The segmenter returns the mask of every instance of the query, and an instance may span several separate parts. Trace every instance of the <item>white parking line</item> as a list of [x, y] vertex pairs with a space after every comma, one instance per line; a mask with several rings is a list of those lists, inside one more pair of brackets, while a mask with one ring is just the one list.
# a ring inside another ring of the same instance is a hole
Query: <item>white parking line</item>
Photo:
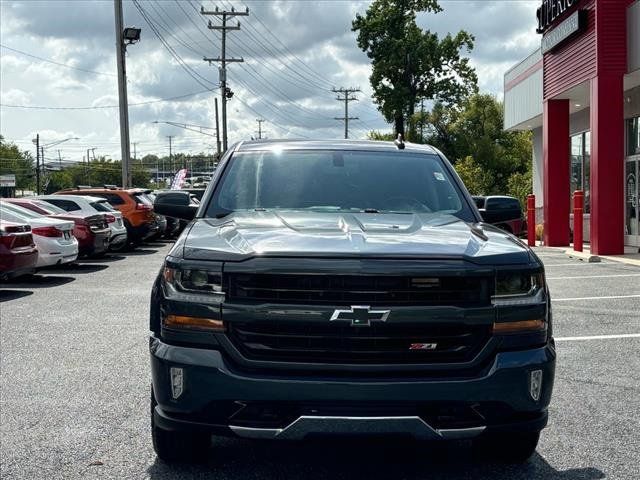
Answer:
[[620, 295], [618, 296], [610, 296], [588, 297], [581, 297], [552, 299], [552, 303], [553, 302], [580, 301], [587, 300], [594, 300], [613, 299], [636, 298], [640, 298], [640, 295]]
[[616, 274], [612, 275], [604, 275], [582, 276], [577, 276], [555, 277], [547, 277], [546, 280], [566, 280], [575, 279], [598, 278], [608, 278], [631, 277], [640, 277], [640, 274]]
[[577, 266], [577, 265], [590, 266], [601, 266], [605, 265], [610, 266], [615, 265], [614, 263], [610, 262], [587, 263], [578, 261], [580, 262], [565, 263], [553, 264], [544, 264], [545, 268], [554, 267]]
[[593, 340], [612, 339], [635, 338], [640, 338], [640, 333], [638, 334], [630, 334], [608, 335], [603, 335], [583, 336], [567, 337], [563, 337], [555, 338], [556, 341], [580, 341]]

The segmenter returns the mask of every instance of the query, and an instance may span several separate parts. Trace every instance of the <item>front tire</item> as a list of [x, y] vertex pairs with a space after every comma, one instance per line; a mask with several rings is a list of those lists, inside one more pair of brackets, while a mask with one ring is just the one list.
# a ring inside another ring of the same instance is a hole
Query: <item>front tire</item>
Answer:
[[507, 433], [491, 434], [478, 439], [473, 443], [477, 454], [481, 460], [495, 460], [500, 462], [517, 464], [526, 462], [535, 452], [539, 440], [540, 432], [511, 432]]
[[206, 458], [206, 454], [210, 445], [210, 436], [202, 433], [190, 433], [164, 430], [156, 425], [154, 417], [154, 409], [157, 404], [152, 391], [151, 398], [151, 430], [153, 447], [156, 454], [160, 459], [166, 463], [200, 463]]

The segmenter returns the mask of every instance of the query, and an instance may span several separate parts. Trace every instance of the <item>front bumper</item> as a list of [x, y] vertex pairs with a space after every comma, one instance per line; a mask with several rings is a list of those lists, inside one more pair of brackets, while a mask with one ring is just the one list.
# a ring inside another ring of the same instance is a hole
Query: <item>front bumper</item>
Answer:
[[[153, 414], [156, 424], [161, 428], [177, 431], [203, 431], [215, 434], [260, 438], [298, 439], [317, 434], [404, 434], [423, 439], [449, 439], [472, 438], [487, 432], [504, 431], [538, 431], [545, 427], [555, 371], [555, 350], [552, 343], [537, 349], [497, 353], [490, 367], [478, 377], [470, 378], [391, 377], [376, 379], [359, 377], [307, 377], [296, 374], [238, 372], [221, 351], [168, 345], [152, 335], [150, 342], [153, 390], [157, 405]], [[184, 373], [184, 391], [177, 400], [172, 397], [169, 371], [171, 367], [181, 367]], [[543, 384], [540, 399], [536, 401], [529, 395], [529, 379], [531, 370], [543, 370]]]

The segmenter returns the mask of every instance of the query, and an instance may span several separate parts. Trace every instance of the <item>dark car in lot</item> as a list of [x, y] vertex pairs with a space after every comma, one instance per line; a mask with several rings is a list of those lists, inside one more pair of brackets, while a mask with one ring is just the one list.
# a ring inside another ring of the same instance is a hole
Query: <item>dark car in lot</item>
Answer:
[[0, 280], [4, 280], [17, 277], [28, 274], [35, 273], [38, 256], [38, 252], [31, 233], [31, 227], [26, 224], [18, 224], [0, 219]]
[[168, 462], [202, 459], [214, 434], [264, 439], [298, 440], [320, 435], [399, 435], [437, 441], [469, 439], [480, 451], [511, 461], [524, 461], [533, 453], [547, 420], [554, 378], [555, 356], [550, 301], [542, 263], [532, 251], [502, 230], [483, 223], [475, 204], [448, 161], [434, 148], [419, 145], [350, 141], [262, 141], [237, 144], [224, 155], [199, 207], [192, 206], [186, 197], [176, 197], [176, 204], [155, 204], [160, 214], [192, 220], [170, 251], [152, 289], [150, 323], [152, 439], [157, 456]]
[[[161, 190], [163, 191], [158, 191], [153, 194], [154, 207], [159, 204], [179, 204], [183, 203], [195, 206], [199, 205], [199, 201], [194, 194], [187, 190]], [[166, 218], [167, 224], [165, 232], [165, 237], [170, 238], [176, 236], [185, 228], [188, 223], [186, 220], [167, 216]]]
[[519, 236], [526, 232], [526, 222], [524, 218], [520, 202], [517, 198], [506, 196], [472, 196], [484, 221], [515, 235]]

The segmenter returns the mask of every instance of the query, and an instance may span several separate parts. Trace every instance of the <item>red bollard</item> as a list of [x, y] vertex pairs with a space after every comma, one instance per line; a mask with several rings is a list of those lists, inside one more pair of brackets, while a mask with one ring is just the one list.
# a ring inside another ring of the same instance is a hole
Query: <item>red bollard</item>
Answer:
[[528, 245], [532, 247], [536, 245], [536, 222], [535, 199], [535, 195], [532, 194], [527, 196], [527, 229]]
[[573, 235], [574, 251], [581, 252], [583, 251], [583, 217], [584, 195], [583, 191], [579, 190], [575, 190], [573, 198], [573, 211], [574, 215], [573, 228]]

